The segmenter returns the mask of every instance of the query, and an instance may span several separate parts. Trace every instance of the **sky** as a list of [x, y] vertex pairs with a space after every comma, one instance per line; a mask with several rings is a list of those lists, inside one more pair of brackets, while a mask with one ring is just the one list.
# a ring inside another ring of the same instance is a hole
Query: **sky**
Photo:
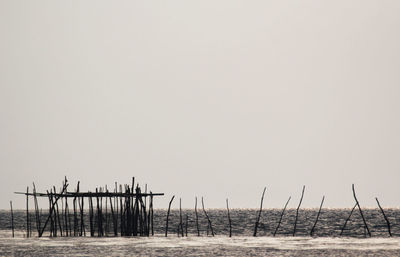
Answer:
[[375, 197], [379, 197], [382, 207], [400, 207], [400, 0], [304, 0], [300, 1], [262, 0], [126, 1], [82, 0], [60, 1], [0, 0], [0, 209], [8, 209], [11, 199], [15, 208], [25, 208], [25, 198], [12, 192], [23, 191], [35, 181], [38, 191], [44, 191], [55, 185], [60, 188], [64, 175], [68, 177], [72, 191], [81, 180], [81, 190], [89, 190], [108, 184], [112, 189], [115, 181], [129, 184], [133, 175], [143, 186], [147, 183], [150, 190], [166, 194], [155, 201], [155, 208], [167, 208], [172, 195], [182, 199], [183, 208], [194, 207], [194, 196], [204, 196], [206, 208], [225, 208], [225, 199], [229, 198], [231, 208], [258, 208], [263, 187], [267, 187], [264, 208], [282, 208], [288, 197], [293, 196], [289, 207], [296, 207], [300, 197], [302, 186], [306, 185], [303, 207], [318, 207], [324, 194], [326, 207], [352, 207], [354, 202], [350, 185], [354, 182], [361, 206], [376, 207]]

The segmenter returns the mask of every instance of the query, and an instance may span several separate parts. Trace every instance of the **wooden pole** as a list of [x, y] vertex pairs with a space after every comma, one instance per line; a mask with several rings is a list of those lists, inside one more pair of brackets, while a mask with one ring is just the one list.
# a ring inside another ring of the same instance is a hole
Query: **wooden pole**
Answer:
[[30, 219], [29, 214], [29, 187], [27, 187], [26, 198], [26, 225], [27, 237], [29, 237], [29, 226], [30, 222], [29, 217]]
[[37, 198], [36, 193], [36, 188], [34, 182], [33, 185], [34, 200], [35, 210], [36, 226], [36, 228], [39, 236], [40, 232], [40, 226], [41, 228], [40, 219], [39, 210]]
[[14, 217], [13, 212], [12, 201], [10, 201], [11, 215], [11, 222], [12, 236], [14, 239]]
[[228, 197], [226, 200], [227, 211], [229, 226], [229, 237], [232, 237], [232, 223], [230, 215], [229, 205], [228, 202]]
[[173, 196], [172, 196], [171, 200], [170, 200], [168, 209], [167, 213], [166, 222], [165, 237], [167, 237], [168, 231], [168, 226], [170, 211], [171, 206], [172, 202], [174, 199], [175, 195]]
[[354, 187], [354, 184], [352, 184], [352, 187], [353, 195], [359, 210], [361, 216], [365, 227], [369, 236], [371, 237], [371, 233], [369, 229], [363, 214], [362, 210], [358, 201], [356, 195]]
[[347, 219], [346, 219], [344, 224], [341, 230], [340, 236], [342, 236], [342, 235], [347, 224], [350, 219], [352, 214], [357, 206], [357, 204], [355, 204], [350, 213]]
[[259, 223], [261, 216], [263, 202], [266, 189], [266, 186], [263, 191], [263, 194], [262, 194], [260, 207], [257, 218], [256, 219], [254, 230], [253, 236], [256, 237], [257, 235], [257, 231]]
[[184, 237], [183, 225], [182, 214], [181, 202], [181, 198], [180, 199], [179, 204], [180, 222], [179, 226], [180, 228], [181, 236]]
[[322, 208], [324, 202], [325, 196], [323, 196], [320, 206], [315, 222], [310, 232], [310, 236], [313, 236], [314, 231], [320, 215]]
[[204, 207], [204, 203], [203, 198], [202, 196], [202, 205], [203, 211], [208, 221], [208, 224], [211, 230], [212, 236], [215, 236], [211, 221]]
[[294, 225], [293, 236], [295, 236], [297, 225], [299, 210], [300, 207], [303, 199], [305, 188], [305, 186], [303, 186], [302, 193], [299, 203], [299, 204], [296, 211], [296, 216]]
[[198, 219], [197, 204], [197, 197], [195, 197], [195, 211], [196, 221], [197, 235], [200, 236], [199, 224]]
[[377, 197], [375, 198], [378, 205], [383, 215], [387, 225], [389, 236], [392, 237], [391, 228], [391, 226], [389, 220], [385, 214], [385, 213], [379, 202]]
[[287, 201], [281, 213], [279, 221], [277, 226], [273, 234], [274, 238], [275, 237], [281, 224], [282, 220], [283, 217], [288, 204], [291, 199], [291, 196], [290, 196]]

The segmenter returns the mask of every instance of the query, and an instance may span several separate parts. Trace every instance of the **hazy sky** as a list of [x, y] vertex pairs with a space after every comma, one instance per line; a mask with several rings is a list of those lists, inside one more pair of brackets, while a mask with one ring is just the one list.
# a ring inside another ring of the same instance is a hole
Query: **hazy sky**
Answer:
[[36, 1], [0, 0], [0, 208], [8, 209], [10, 199], [19, 208], [24, 207], [24, 196], [14, 196], [13, 191], [23, 191], [35, 181], [40, 192], [55, 184], [60, 187], [64, 174], [70, 178], [72, 190], [79, 179], [83, 190], [117, 182], [130, 183], [132, 175], [155, 191], [167, 194], [155, 203], [156, 207], [167, 207], [170, 196], [182, 197], [184, 207], [193, 207], [195, 195], [204, 196], [207, 207], [224, 207], [226, 196], [230, 199], [231, 207], [258, 207], [263, 187], [267, 186], [265, 207], [282, 207], [291, 194], [293, 207], [297, 205], [303, 183], [307, 186], [303, 205], [318, 208], [322, 195], [326, 196], [326, 207], [353, 207], [351, 184], [355, 183], [362, 206], [375, 206], [376, 195], [384, 206], [400, 206], [400, 0], [269, 1], [265, 0], [129, 1]]

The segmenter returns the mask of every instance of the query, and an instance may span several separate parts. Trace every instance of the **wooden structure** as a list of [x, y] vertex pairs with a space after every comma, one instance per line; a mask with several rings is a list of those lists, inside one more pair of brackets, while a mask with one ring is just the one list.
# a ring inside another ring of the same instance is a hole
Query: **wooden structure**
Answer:
[[[95, 192], [79, 192], [79, 181], [74, 192], [68, 191], [68, 182], [66, 177], [63, 182], [62, 189], [57, 192], [56, 186], [44, 193], [37, 193], [33, 183], [33, 192], [29, 192], [29, 187], [26, 192], [16, 192], [14, 193], [26, 195], [27, 220], [27, 237], [32, 236], [31, 218], [29, 212], [29, 197], [33, 197], [35, 210], [34, 220], [35, 220], [37, 235], [41, 238], [47, 231], [51, 237], [62, 236], [85, 236], [87, 235], [100, 237], [105, 236], [144, 236], [154, 235], [153, 220], [154, 213], [153, 206], [153, 197], [165, 195], [162, 193], [147, 193], [147, 184], [143, 193], [138, 183], [135, 188], [135, 179], [132, 177], [132, 185], [115, 185], [114, 191], [110, 192], [106, 187], [95, 188]], [[44, 197], [48, 198], [48, 214], [42, 214], [38, 204], [37, 197]], [[89, 226], [89, 231], [85, 230]], [[84, 206], [88, 206], [87, 210]]]

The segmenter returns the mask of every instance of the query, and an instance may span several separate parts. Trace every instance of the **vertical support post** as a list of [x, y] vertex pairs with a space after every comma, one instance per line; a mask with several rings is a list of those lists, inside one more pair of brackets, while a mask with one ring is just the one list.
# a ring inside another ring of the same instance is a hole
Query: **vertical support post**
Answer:
[[320, 206], [315, 222], [310, 232], [310, 236], [313, 236], [314, 231], [320, 215], [323, 203], [324, 203], [325, 196], [323, 196]]
[[293, 236], [295, 236], [297, 225], [299, 210], [300, 207], [303, 199], [305, 188], [305, 186], [303, 186], [302, 192], [298, 207], [297, 206], [296, 212], [296, 216], [294, 225]]
[[230, 214], [229, 206], [228, 201], [228, 197], [226, 200], [227, 212], [228, 216], [229, 228], [229, 237], [232, 237], [232, 224]]
[[253, 236], [256, 237], [257, 233], [257, 231], [259, 223], [261, 216], [263, 202], [266, 189], [266, 186], [263, 191], [263, 194], [262, 195], [260, 207], [257, 218], [256, 219], [254, 230]]
[[14, 217], [13, 212], [12, 201], [10, 201], [11, 215], [11, 222], [12, 236], [14, 239]]
[[27, 187], [26, 196], [26, 228], [27, 236], [28, 238], [30, 234], [29, 229], [30, 225], [29, 208], [29, 187]]
[[170, 210], [172, 202], [174, 199], [175, 195], [173, 196], [172, 196], [171, 200], [170, 200], [168, 209], [167, 214], [166, 221], [165, 236], [166, 238], [168, 234], [168, 226], [169, 220]]
[[195, 197], [195, 208], [196, 224], [197, 232], [197, 236], [200, 236], [199, 224], [198, 219], [197, 204], [197, 197]]

